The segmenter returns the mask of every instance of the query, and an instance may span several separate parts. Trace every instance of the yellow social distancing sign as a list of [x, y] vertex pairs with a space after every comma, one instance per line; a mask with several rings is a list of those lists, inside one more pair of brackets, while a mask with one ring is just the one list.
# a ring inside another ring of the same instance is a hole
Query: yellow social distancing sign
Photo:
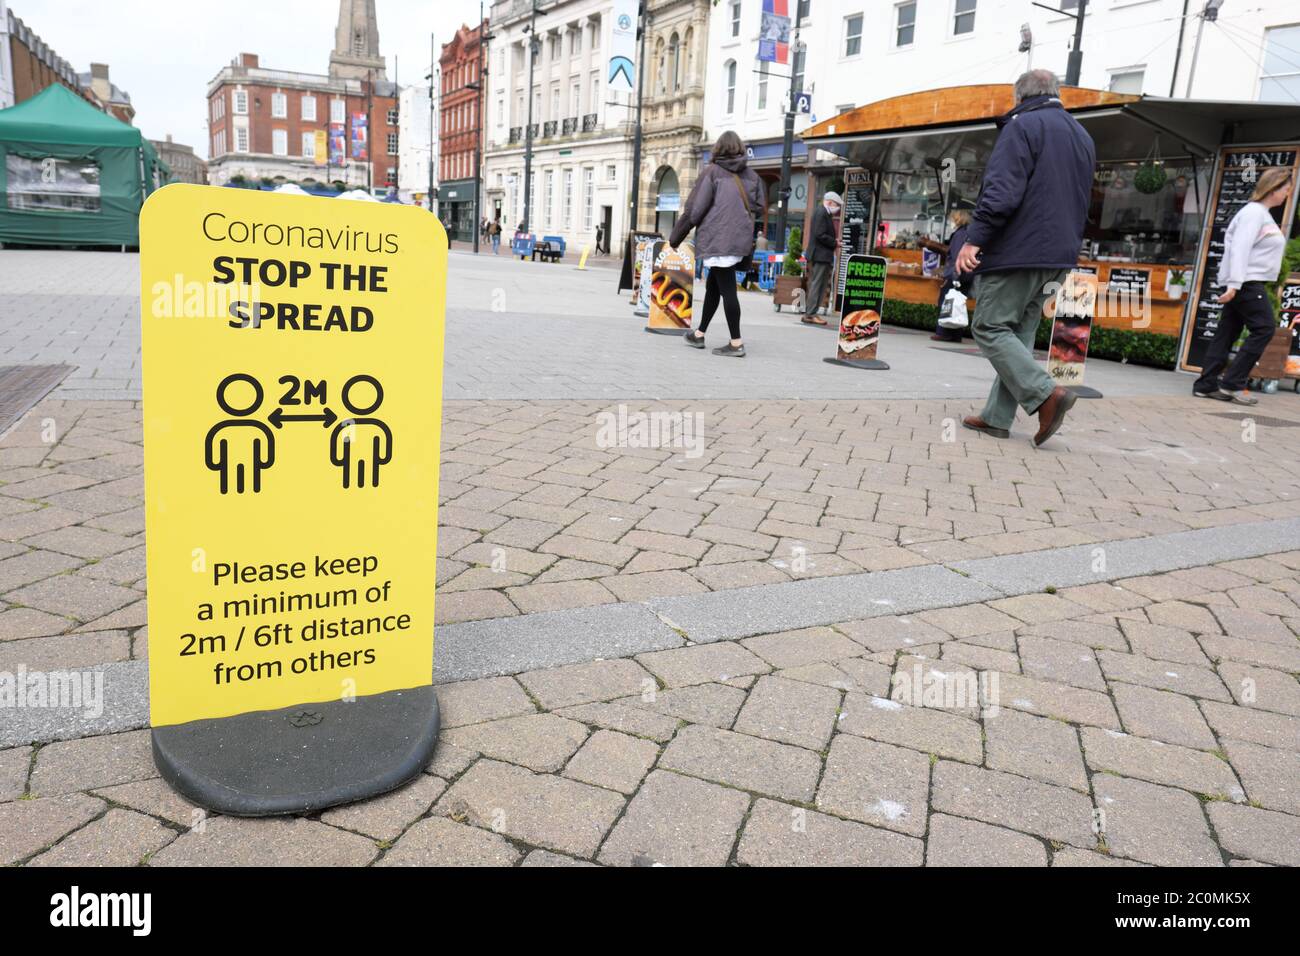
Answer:
[[416, 207], [273, 194], [230, 188], [171, 185], [150, 196], [141, 217], [143, 364], [150, 696], [154, 728], [322, 702], [350, 701], [431, 684], [447, 242], [437, 218]]

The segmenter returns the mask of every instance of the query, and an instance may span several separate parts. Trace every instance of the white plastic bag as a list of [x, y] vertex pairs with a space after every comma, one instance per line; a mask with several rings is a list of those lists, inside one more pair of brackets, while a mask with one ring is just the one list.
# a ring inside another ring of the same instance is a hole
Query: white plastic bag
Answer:
[[960, 291], [960, 286], [955, 284], [948, 292], [940, 308], [938, 323], [941, 328], [957, 330], [969, 327], [969, 319], [965, 293]]

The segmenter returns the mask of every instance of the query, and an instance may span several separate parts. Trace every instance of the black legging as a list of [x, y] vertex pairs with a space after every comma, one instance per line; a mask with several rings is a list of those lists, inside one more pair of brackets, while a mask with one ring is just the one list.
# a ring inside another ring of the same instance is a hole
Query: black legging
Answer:
[[721, 300], [730, 334], [732, 340], [740, 340], [740, 306], [738, 298], [735, 267], [713, 267], [708, 271], [702, 317], [698, 332], [704, 334]]

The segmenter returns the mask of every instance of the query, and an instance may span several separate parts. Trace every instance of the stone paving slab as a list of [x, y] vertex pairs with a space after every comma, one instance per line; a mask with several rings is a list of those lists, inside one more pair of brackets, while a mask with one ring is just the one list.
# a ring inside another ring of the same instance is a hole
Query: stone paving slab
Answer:
[[[1300, 625], [1285, 602], [1300, 582], [1300, 550], [1206, 566], [1188, 595], [1175, 571], [1106, 584], [1106, 614], [1084, 590], [1074, 600], [979, 602], [936, 610], [930, 623], [899, 614], [708, 643], [675, 646], [628, 656], [439, 684], [447, 727], [429, 771], [400, 791], [296, 820], [262, 821], [212, 817], [176, 796], [157, 775], [143, 729], [0, 750], [0, 854], [7, 862], [100, 864], [511, 865], [1215, 865], [1298, 864], [1291, 849], [1300, 830], [1300, 718], [1286, 712], [1297, 677], [1288, 671], [1211, 654], [1197, 666], [1148, 656], [1212, 638], [1239, 641], [1236, 656], [1258, 657], [1260, 647], [1280, 647], [1274, 624], [1251, 618], [1249, 636], [1224, 636], [1218, 618], [1192, 612], [1251, 603], [1297, 641]], [[1043, 666], [1045, 649], [1087, 658], [1099, 642], [1100, 686], [1090, 670], [1083, 687], [1019, 673], [979, 671], [938, 654], [966, 641], [986, 641], [1022, 669]], [[979, 678], [977, 701], [916, 696], [912, 681]], [[1176, 623], [1208, 630], [1170, 640]], [[895, 639], [916, 632], [920, 644]]]

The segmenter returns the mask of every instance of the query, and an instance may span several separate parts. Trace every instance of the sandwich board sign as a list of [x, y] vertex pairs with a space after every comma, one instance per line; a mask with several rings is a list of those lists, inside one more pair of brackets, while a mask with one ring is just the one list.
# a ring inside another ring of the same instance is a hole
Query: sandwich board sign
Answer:
[[391, 790], [417, 775], [432, 757], [440, 718], [432, 687], [434, 594], [447, 240], [437, 217], [418, 207], [360, 203], [193, 185], [169, 185], [150, 196], [141, 213], [143, 386], [151, 723], [154, 757], [165, 780], [194, 803], [223, 813], [253, 816], [309, 811]]
[[828, 363], [863, 369], [888, 370], [890, 365], [876, 358], [884, 301], [887, 261], [883, 256], [854, 254], [848, 257], [844, 269], [844, 286], [841, 296], [841, 316], [835, 356], [823, 359]]
[[685, 334], [692, 326], [695, 273], [695, 257], [692, 244], [683, 241], [675, 250], [664, 240], [653, 243], [650, 282], [650, 311], [645, 331], [660, 334]]
[[1048, 353], [1047, 370], [1053, 381], [1072, 390], [1080, 397], [1101, 397], [1101, 393], [1083, 385], [1091, 328], [1097, 307], [1098, 278], [1095, 273], [1071, 271], [1056, 291], [1054, 299], [1052, 328]]

